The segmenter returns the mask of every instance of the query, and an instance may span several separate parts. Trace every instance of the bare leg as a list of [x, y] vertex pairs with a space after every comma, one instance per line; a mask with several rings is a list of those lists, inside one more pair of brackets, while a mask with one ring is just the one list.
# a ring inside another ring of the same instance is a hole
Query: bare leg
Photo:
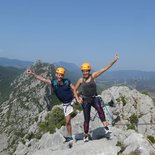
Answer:
[[72, 135], [72, 131], [71, 120], [71, 115], [67, 115], [65, 118], [66, 122], [66, 126], [67, 132], [68, 135]]

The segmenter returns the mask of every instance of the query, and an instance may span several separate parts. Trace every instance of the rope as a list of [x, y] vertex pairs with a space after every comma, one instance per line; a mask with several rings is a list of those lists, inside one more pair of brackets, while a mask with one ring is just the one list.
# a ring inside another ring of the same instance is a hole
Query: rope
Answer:
[[105, 108], [109, 115], [112, 122], [114, 120], [113, 117], [109, 111], [106, 105]]
[[[93, 113], [94, 117], [90, 119], [92, 120], [90, 121], [94, 121], [96, 117], [99, 119], [100, 119], [98, 115], [97, 116], [97, 112], [95, 113], [91, 112], [92, 115]], [[138, 123], [135, 125], [155, 125], [155, 123]], [[115, 123], [115, 125], [130, 125], [130, 123]], [[113, 121], [115, 120], [113, 119], [112, 119]], [[112, 118], [112, 117], [111, 116], [111, 118]]]
[[[138, 125], [155, 125], [155, 123], [137, 123], [139, 124], [135, 124]], [[128, 123], [114, 123], [117, 125], [131, 125]]]

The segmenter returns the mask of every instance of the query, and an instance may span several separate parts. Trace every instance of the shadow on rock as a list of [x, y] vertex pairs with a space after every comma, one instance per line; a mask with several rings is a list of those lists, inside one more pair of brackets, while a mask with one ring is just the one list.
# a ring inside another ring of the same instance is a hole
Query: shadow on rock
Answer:
[[[107, 137], [106, 133], [103, 127], [98, 127], [100, 128], [97, 128], [93, 130], [92, 131], [89, 135], [90, 135], [90, 139], [89, 137], [90, 140], [95, 140], [103, 138], [107, 138]], [[76, 141], [81, 140], [83, 140], [84, 134], [85, 133], [79, 133], [75, 135], [75, 139]]]

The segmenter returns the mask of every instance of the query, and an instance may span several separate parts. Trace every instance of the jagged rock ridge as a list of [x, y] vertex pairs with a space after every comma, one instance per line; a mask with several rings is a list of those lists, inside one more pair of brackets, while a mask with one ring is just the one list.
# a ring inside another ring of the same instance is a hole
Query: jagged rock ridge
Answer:
[[[0, 151], [3, 149], [7, 149], [6, 148], [12, 152], [16, 147], [18, 143], [18, 141], [22, 139], [24, 135], [28, 133], [29, 129], [30, 126], [35, 123], [35, 120], [38, 119], [40, 113], [46, 113], [47, 109], [47, 105], [50, 105], [51, 103], [49, 95], [50, 93], [50, 88], [46, 85], [37, 80], [30, 76], [29, 77], [25, 70], [25, 72], [21, 75], [12, 83], [12, 87], [14, 87], [13, 91], [10, 95], [9, 100], [3, 103], [0, 108], [1, 110], [0, 116], [1, 120], [0, 121], [1, 125], [0, 128], [0, 132], [7, 141], [0, 150]], [[38, 61], [32, 65], [32, 69], [43, 76], [47, 77], [48, 75], [49, 66], [52, 67], [51, 65]]]

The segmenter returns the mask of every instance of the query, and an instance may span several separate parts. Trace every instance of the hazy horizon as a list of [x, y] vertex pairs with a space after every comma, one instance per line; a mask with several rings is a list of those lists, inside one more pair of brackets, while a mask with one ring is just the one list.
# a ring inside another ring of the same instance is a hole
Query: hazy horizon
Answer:
[[84, 1], [80, 0], [78, 1], [64, 0], [54, 1], [48, 0], [44, 1], [40, 0], [26, 1], [15, 0], [13, 1], [2, 1], [0, 7], [0, 16], [1, 20], [0, 29], [0, 57], [5, 57], [11, 59], [17, 59], [27, 61], [32, 61], [41, 60], [49, 63], [62, 61], [66, 62], [73, 63], [79, 66], [84, 62], [89, 62], [94, 69], [99, 69], [109, 64], [113, 60], [116, 53], [119, 55], [120, 59], [110, 70], [132, 70], [155, 71], [155, 63], [154, 59], [155, 55], [155, 17], [154, 19], [155, 11], [154, 7], [155, 5], [155, 1], [151, 0], [135, 0], [126, 1], [122, 0], [100, 1], [88, 0]]
[[[12, 60], [22, 61], [26, 62], [30, 62], [35, 63], [35, 62], [40, 60], [44, 63], [47, 63], [51, 64], [56, 63], [64, 63], [76, 65], [78, 67], [79, 67], [80, 70], [80, 66], [73, 62], [61, 61], [62, 60], [54, 62], [50, 62], [44, 61], [40, 59], [33, 61], [28, 60], [16, 59], [15, 57], [15, 59], [4, 57], [0, 57], [1, 58]], [[116, 68], [115, 70], [111, 68], [109, 71], [138, 71], [142, 72], [140, 71], [145, 72], [155, 72], [154, 70], [149, 70], [151, 71], [146, 70], [142, 70], [132, 69], [123, 69], [117, 68], [119, 69]], [[95, 71], [97, 68], [95, 68], [94, 65], [92, 69]]]

